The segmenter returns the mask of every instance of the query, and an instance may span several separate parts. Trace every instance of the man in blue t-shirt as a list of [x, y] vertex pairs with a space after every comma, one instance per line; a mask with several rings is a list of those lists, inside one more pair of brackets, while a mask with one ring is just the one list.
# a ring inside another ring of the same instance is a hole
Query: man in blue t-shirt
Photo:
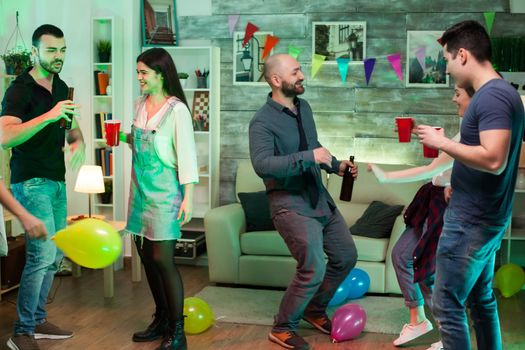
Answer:
[[491, 42], [483, 26], [476, 21], [465, 21], [448, 28], [440, 39], [447, 62], [447, 72], [453, 76], [457, 85], [463, 88], [471, 86], [476, 92], [464, 117], [461, 127], [461, 138], [459, 143], [445, 137], [431, 127], [422, 125], [416, 129], [422, 144], [442, 150], [455, 159], [451, 182], [453, 194], [445, 215], [445, 220], [437, 252], [435, 286], [432, 300], [434, 316], [440, 324], [444, 349], [470, 349], [469, 329], [465, 312], [465, 304], [470, 308], [476, 334], [478, 349], [502, 349], [496, 299], [492, 289], [495, 255], [510, 220], [521, 145], [524, 129], [524, 108], [520, 97], [514, 88], [500, 77], [491, 64]]

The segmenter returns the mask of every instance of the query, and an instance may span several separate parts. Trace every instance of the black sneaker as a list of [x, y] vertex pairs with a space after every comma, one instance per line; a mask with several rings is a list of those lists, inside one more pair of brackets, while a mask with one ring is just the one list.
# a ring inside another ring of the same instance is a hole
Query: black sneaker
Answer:
[[327, 334], [331, 334], [332, 325], [330, 320], [326, 314], [319, 316], [318, 317], [305, 315], [301, 318], [310, 324], [323, 333]]
[[291, 331], [279, 332], [271, 331], [268, 336], [269, 340], [287, 349], [305, 350], [309, 350], [310, 348], [309, 344], [301, 337], [294, 332], [295, 331]]
[[64, 330], [53, 324], [47, 321], [35, 327], [35, 331], [34, 338], [37, 339], [52, 339], [57, 340], [70, 338], [73, 336], [73, 332], [66, 330]]
[[23, 334], [18, 334], [20, 335], [15, 335], [10, 338], [7, 342], [7, 347], [12, 350], [38, 350], [40, 349], [33, 335]]

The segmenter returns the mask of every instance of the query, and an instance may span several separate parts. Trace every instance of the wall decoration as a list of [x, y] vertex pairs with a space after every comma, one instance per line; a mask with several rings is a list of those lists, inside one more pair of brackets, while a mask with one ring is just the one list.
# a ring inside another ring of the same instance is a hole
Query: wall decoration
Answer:
[[313, 54], [326, 56], [325, 63], [331, 63], [336, 64], [338, 58], [345, 58], [350, 59], [350, 64], [355, 63], [362, 63], [366, 55], [366, 22], [363, 21], [359, 22], [312, 22], [312, 40]]
[[175, 0], [141, 0], [141, 10], [142, 30], [143, 46], [155, 46], [162, 45], [177, 46], [179, 39], [177, 33], [178, 33], [178, 29]]
[[449, 87], [449, 77], [446, 73], [446, 62], [443, 56], [443, 48], [437, 41], [442, 35], [442, 31], [407, 31], [407, 43], [406, 82], [406, 87]]
[[196, 91], [194, 94], [192, 112], [193, 125], [194, 131], [209, 131], [209, 118], [208, 120], [209, 112], [209, 91]]
[[[264, 64], [263, 55], [265, 48], [264, 46], [268, 35], [273, 36], [273, 32], [255, 32], [243, 47], [243, 41], [245, 37], [245, 32], [237, 32], [239, 31], [233, 33], [233, 85], [241, 85], [245, 84], [250, 85], [257, 85], [266, 86], [266, 83], [262, 74]], [[269, 54], [270, 56], [273, 52], [273, 48]]]

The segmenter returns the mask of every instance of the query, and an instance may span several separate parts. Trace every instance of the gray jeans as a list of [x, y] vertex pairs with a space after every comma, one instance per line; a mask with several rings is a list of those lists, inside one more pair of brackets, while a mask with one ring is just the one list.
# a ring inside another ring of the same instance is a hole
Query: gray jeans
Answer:
[[[405, 230], [395, 245], [392, 252], [392, 259], [393, 265], [401, 291], [405, 299], [405, 305], [410, 308], [413, 308], [424, 305], [425, 301], [430, 308], [431, 306], [431, 297], [433, 281], [433, 277], [424, 281], [418, 283], [414, 283], [413, 253], [418, 243], [419, 237], [411, 226], [407, 226]], [[423, 233], [426, 229], [426, 223], [423, 229]]]
[[[329, 302], [340, 284], [355, 265], [357, 260], [357, 252], [353, 239], [345, 222], [340, 212], [336, 209], [327, 217], [314, 218], [302, 216], [292, 211], [282, 210], [273, 217], [274, 225], [286, 243], [292, 255], [297, 262], [296, 274], [286, 290], [280, 305], [279, 311], [275, 318], [273, 330], [279, 332], [295, 330], [303, 314], [315, 316], [323, 315]], [[325, 253], [328, 258], [328, 263], [325, 259]]]

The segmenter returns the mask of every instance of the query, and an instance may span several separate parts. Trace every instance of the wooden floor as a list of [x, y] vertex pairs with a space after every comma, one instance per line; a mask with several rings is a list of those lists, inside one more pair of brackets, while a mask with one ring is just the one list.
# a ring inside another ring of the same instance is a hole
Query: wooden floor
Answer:
[[[153, 304], [146, 281], [132, 283], [130, 268], [115, 273], [115, 297], [111, 299], [103, 299], [103, 275], [101, 270], [84, 270], [81, 278], [66, 277], [56, 278], [51, 294], [55, 293], [54, 300], [48, 306], [49, 320], [74, 331], [76, 336], [67, 340], [38, 340], [41, 349], [54, 349], [108, 350], [155, 349], [160, 341], [149, 343], [133, 343], [130, 336], [134, 331], [142, 329], [149, 323], [153, 308]], [[264, 326], [217, 323], [214, 327], [200, 335], [188, 336], [189, 349], [194, 350], [221, 349], [278, 350], [282, 348], [269, 342], [266, 337], [271, 327]], [[508, 299], [498, 297], [504, 340], [504, 349], [525, 349], [525, 292], [521, 291], [518, 295]], [[299, 331], [315, 349], [338, 349], [367, 350], [396, 349], [391, 343], [396, 335], [363, 333], [358, 339], [338, 344], [330, 344], [328, 336], [307, 328]], [[12, 325], [16, 318], [15, 300], [16, 291], [4, 295], [0, 307], [0, 349], [7, 349], [5, 344], [12, 330]], [[208, 284], [207, 267], [182, 266], [181, 269], [184, 280], [186, 296], [192, 296]], [[436, 330], [412, 343], [410, 349], [425, 349], [439, 337]]]

